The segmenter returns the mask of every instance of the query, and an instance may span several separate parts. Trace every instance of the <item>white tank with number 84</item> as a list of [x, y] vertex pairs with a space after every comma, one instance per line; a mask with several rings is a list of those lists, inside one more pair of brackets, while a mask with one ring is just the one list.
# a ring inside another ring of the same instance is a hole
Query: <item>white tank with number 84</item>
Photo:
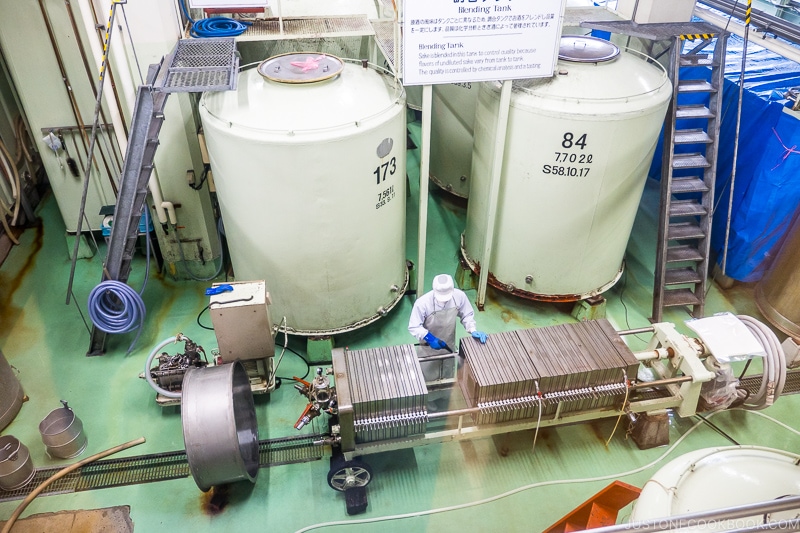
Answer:
[[[622, 273], [622, 260], [672, 89], [665, 70], [638, 53], [620, 50], [612, 43], [591, 37], [565, 36], [561, 41], [556, 72], [552, 78], [514, 81], [489, 277], [490, 284], [502, 290], [535, 300], [572, 301], [594, 296], [612, 287]], [[482, 83], [479, 91], [473, 154], [473, 180], [461, 253], [474, 272], [480, 271], [488, 219], [492, 207], [488, 203], [493, 153], [501, 83]]]

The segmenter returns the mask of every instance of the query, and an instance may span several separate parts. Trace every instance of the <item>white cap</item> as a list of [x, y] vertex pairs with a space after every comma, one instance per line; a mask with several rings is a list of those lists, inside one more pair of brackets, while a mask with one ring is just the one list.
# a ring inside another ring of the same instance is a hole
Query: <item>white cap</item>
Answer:
[[447, 274], [440, 274], [435, 277], [433, 281], [433, 287], [435, 299], [440, 303], [444, 303], [450, 300], [452, 297], [454, 289], [454, 283], [452, 277]]

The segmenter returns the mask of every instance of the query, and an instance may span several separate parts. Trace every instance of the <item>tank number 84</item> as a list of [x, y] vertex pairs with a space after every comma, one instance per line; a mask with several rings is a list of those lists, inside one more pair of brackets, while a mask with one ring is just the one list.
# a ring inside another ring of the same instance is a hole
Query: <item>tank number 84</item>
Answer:
[[569, 149], [575, 146], [579, 147], [582, 151], [586, 146], [587, 138], [587, 134], [583, 134], [575, 138], [575, 134], [571, 132], [566, 132], [563, 137], [561, 145], [564, 149]]
[[396, 166], [396, 157], [392, 157], [389, 161], [383, 163], [376, 168], [373, 173], [376, 177], [376, 182], [379, 186], [382, 181], [386, 180], [387, 175], [394, 175], [397, 169]]

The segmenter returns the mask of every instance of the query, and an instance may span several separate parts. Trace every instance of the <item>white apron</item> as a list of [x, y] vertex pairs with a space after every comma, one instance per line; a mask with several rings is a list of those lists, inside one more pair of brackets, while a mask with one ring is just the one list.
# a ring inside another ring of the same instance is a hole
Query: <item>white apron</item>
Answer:
[[[422, 358], [431, 355], [440, 355], [452, 353], [451, 350], [455, 350], [455, 333], [458, 308], [452, 307], [432, 312], [424, 321], [423, 325], [430, 333], [446, 343], [450, 350], [446, 349], [438, 350], [431, 348], [423, 339], [417, 349], [418, 357]], [[454, 377], [454, 358], [449, 359], [421, 362], [421, 367], [424, 378], [427, 382]]]

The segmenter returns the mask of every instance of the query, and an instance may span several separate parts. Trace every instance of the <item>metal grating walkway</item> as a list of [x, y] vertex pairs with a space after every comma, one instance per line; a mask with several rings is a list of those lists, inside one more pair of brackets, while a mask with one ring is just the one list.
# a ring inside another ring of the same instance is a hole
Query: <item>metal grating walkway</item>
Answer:
[[[184, 450], [164, 453], [96, 461], [77, 470], [51, 484], [40, 494], [45, 495], [53, 495], [184, 478], [191, 474]], [[323, 448], [313, 443], [322, 437], [318, 434], [267, 440], [263, 440], [259, 442], [260, 468], [319, 460], [323, 457]], [[23, 488], [13, 491], [0, 491], [0, 502], [23, 499], [36, 487], [67, 465], [37, 469], [32, 481]]]
[[278, 18], [272, 18], [264, 20], [255, 20], [251, 26], [241, 35], [235, 38], [239, 41], [250, 41], [337, 37], [353, 37], [370, 36], [375, 33], [367, 17], [363, 15], [355, 16], [343, 16], [315, 17], [294, 17], [282, 19], [283, 29]]
[[[392, 72], [398, 77], [402, 78], [403, 74], [403, 46], [402, 41], [395, 43], [395, 23], [391, 20], [371, 21], [374, 30], [376, 43], [383, 54]], [[397, 64], [395, 61], [395, 46], [397, 46]]]
[[235, 38], [223, 38], [183, 39], [178, 41], [176, 48], [165, 60], [165, 76], [159, 76], [156, 85], [159, 91], [168, 93], [175, 92], [193, 92], [235, 90], [236, 86], [239, 61], [236, 49]]

